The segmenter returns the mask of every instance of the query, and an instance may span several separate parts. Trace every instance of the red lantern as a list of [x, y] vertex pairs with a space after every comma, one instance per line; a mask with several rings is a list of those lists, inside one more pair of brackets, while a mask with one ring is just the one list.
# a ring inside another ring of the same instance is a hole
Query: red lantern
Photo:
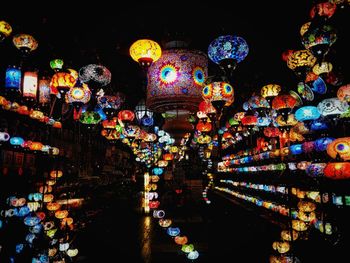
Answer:
[[165, 153], [167, 154], [163, 154], [163, 159], [167, 161], [170, 161], [174, 159], [174, 155], [170, 153]]
[[103, 128], [106, 129], [115, 129], [117, 124], [117, 122], [116, 118], [111, 119], [113, 120], [108, 120], [108, 119], [103, 121], [102, 124]]
[[257, 124], [257, 117], [253, 115], [248, 115], [244, 116], [241, 120], [241, 123], [245, 126], [252, 126]]
[[118, 113], [118, 119], [122, 121], [123, 122], [130, 122], [134, 120], [135, 116], [134, 112], [129, 110], [123, 110]]
[[212, 124], [209, 122], [205, 122], [205, 123], [202, 121], [201, 121], [196, 125], [196, 129], [202, 133], [209, 132], [212, 130]]
[[291, 54], [293, 54], [294, 50], [287, 50], [283, 52], [282, 55], [282, 60], [286, 62], [287, 62], [288, 59]]
[[292, 109], [296, 105], [297, 101], [293, 96], [289, 95], [280, 95], [276, 97], [272, 100], [272, 108], [276, 110], [286, 109]]
[[229, 132], [224, 132], [223, 137], [222, 135], [223, 140], [227, 141], [228, 140], [233, 138], [233, 135]]
[[281, 134], [279, 129], [276, 127], [266, 127], [264, 130], [264, 135], [269, 138], [276, 137], [277, 137]]
[[202, 101], [199, 105], [199, 111], [201, 111], [207, 113], [216, 113], [216, 111], [214, 107], [212, 105], [210, 101]]
[[149, 208], [156, 209], [159, 207], [160, 203], [159, 201], [149, 201]]
[[343, 179], [349, 179], [350, 177], [350, 163], [348, 162], [337, 162], [335, 163], [328, 163], [324, 169], [324, 175], [328, 178], [336, 180]]
[[336, 9], [336, 4], [335, 4], [328, 2], [324, 1], [326, 2], [316, 4], [315, 7], [314, 5], [310, 11], [310, 17], [313, 18], [317, 15], [321, 17], [330, 18], [335, 13]]

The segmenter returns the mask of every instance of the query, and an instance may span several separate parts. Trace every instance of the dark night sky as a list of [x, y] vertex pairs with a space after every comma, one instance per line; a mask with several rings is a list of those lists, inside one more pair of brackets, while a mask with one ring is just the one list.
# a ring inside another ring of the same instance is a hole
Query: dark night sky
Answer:
[[[27, 61], [51, 73], [49, 66], [50, 59], [60, 57], [64, 59], [67, 65], [77, 69], [86, 64], [98, 62], [108, 67], [112, 73], [113, 88], [126, 94], [131, 107], [143, 96], [142, 83], [142, 74], [138, 64], [129, 57], [128, 50], [131, 44], [137, 39], [146, 37], [154, 40], [161, 44], [167, 39], [183, 37], [190, 41], [190, 48], [202, 50], [207, 54], [207, 47], [214, 38], [224, 34], [236, 34], [246, 39], [250, 49], [247, 58], [239, 64], [233, 75], [231, 83], [235, 88], [236, 97], [250, 95], [255, 90], [259, 90], [263, 85], [274, 82], [293, 89], [296, 84], [296, 78], [294, 74], [281, 59], [282, 52], [288, 49], [303, 49], [300, 39], [299, 32], [300, 26], [310, 20], [309, 13], [312, 6], [312, 1], [305, 0], [287, 1], [232, 1], [229, 6], [214, 0], [207, 3], [183, 1], [182, 3], [177, 1], [158, 4], [142, 3], [126, 3], [126, 7], [110, 7], [106, 4], [99, 6], [95, 4], [85, 10], [70, 10], [62, 6], [54, 11], [49, 7], [47, 12], [43, 11], [19, 15], [14, 13], [0, 17], [12, 25], [15, 33], [30, 33], [39, 40], [39, 47]], [[331, 20], [338, 31], [338, 39], [329, 55], [329, 60], [344, 73], [349, 73], [349, 67], [346, 62], [347, 53], [346, 46], [350, 44], [346, 38], [349, 33], [349, 28], [345, 28], [346, 18], [349, 14], [348, 10], [339, 10]], [[2, 69], [9, 63], [19, 59], [19, 52], [12, 46], [11, 39], [7, 39], [0, 50]], [[209, 65], [209, 74], [214, 74], [217, 68], [210, 60]]]

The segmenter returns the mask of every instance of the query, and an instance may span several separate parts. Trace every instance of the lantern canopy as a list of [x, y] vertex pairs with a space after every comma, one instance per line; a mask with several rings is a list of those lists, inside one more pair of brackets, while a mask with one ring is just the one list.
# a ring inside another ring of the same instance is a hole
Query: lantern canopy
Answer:
[[322, 116], [334, 115], [341, 114], [347, 111], [349, 107], [348, 103], [345, 101], [341, 101], [337, 98], [327, 98], [318, 103], [317, 107]]
[[268, 102], [270, 102], [273, 97], [275, 97], [279, 94], [281, 90], [281, 86], [277, 84], [270, 84], [263, 86], [261, 89], [261, 96], [267, 99]]
[[342, 160], [347, 161], [349, 161], [350, 159], [350, 137], [345, 137], [341, 138], [338, 138], [333, 141], [327, 145], [327, 154], [334, 159], [338, 157]]
[[74, 76], [69, 73], [65, 72], [56, 72], [52, 77], [50, 84], [50, 89], [52, 94], [56, 94], [59, 92], [64, 95], [70, 88], [73, 88], [76, 82], [76, 78], [74, 78]]
[[244, 60], [248, 54], [249, 50], [247, 42], [241, 37], [232, 35], [223, 35], [225, 36], [220, 36], [211, 42], [208, 48], [208, 55], [211, 60], [215, 63], [220, 65], [220, 66], [226, 73], [231, 74], [234, 69], [236, 68], [237, 64]]
[[25, 55], [26, 55], [33, 51], [37, 49], [38, 45], [38, 43], [33, 36], [32, 36], [28, 34], [18, 34], [13, 37], [13, 43], [17, 49], [18, 49]]
[[53, 71], [57, 71], [61, 70], [64, 64], [64, 61], [61, 59], [54, 59], [50, 61], [50, 65], [51, 69], [55, 70]]
[[160, 58], [162, 53], [160, 45], [156, 42], [152, 40], [146, 39], [140, 39], [133, 43], [130, 47], [129, 51], [130, 55], [134, 61], [139, 62], [142, 67], [149, 67], [152, 63], [156, 61]]
[[324, 175], [328, 178], [335, 180], [344, 179], [349, 179], [350, 177], [350, 163], [348, 162], [336, 162], [334, 163], [328, 163], [324, 169]]
[[149, 67], [148, 74], [147, 94], [146, 103], [149, 109], [156, 112], [162, 112], [162, 113], [176, 109], [191, 112], [196, 111], [201, 100], [201, 91], [207, 75], [207, 66], [208, 62], [207, 57], [203, 52], [183, 49], [170, 49], [164, 51], [160, 59], [155, 62]]

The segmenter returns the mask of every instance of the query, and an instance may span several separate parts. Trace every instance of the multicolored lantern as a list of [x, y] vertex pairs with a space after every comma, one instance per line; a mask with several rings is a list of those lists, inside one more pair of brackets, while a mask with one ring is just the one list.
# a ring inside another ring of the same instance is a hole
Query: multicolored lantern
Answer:
[[278, 111], [283, 117], [286, 120], [290, 111], [290, 110], [294, 108], [297, 102], [297, 100], [292, 96], [288, 94], [286, 95], [279, 95], [272, 100], [272, 108]]
[[328, 19], [331, 17], [332, 17], [336, 10], [336, 4], [329, 2], [325, 1], [317, 4], [312, 7], [310, 11], [310, 16], [312, 19], [316, 17], [322, 17], [326, 19]]
[[50, 61], [50, 65], [51, 69], [52, 69], [57, 72], [57, 71], [61, 70], [64, 64], [64, 61], [61, 59], [54, 59]]
[[346, 84], [348, 85], [344, 85], [339, 88], [337, 92], [337, 96], [340, 101], [345, 101], [350, 102], [350, 84]]
[[337, 162], [333, 163], [328, 163], [324, 169], [324, 175], [328, 178], [336, 180], [349, 179], [350, 177], [350, 163], [348, 162]]
[[21, 87], [22, 75], [20, 68], [14, 66], [10, 66], [6, 69], [5, 82], [5, 87], [6, 89], [15, 91], [19, 91]]
[[18, 49], [24, 54], [28, 54], [33, 51], [37, 49], [38, 45], [38, 43], [33, 36], [32, 36], [28, 34], [18, 34], [13, 37], [13, 43], [17, 49]]
[[12, 33], [12, 28], [10, 24], [5, 21], [1, 20], [3, 21], [0, 21], [0, 42], [1, 42]]
[[134, 112], [129, 110], [123, 110], [118, 113], [118, 119], [123, 122], [126, 123], [132, 122], [134, 120], [135, 116]]
[[340, 138], [336, 139], [327, 145], [327, 154], [334, 159], [338, 157], [342, 160], [347, 161], [349, 161], [350, 159], [350, 137], [342, 137], [344, 138]]
[[50, 80], [46, 78], [41, 78], [39, 81], [39, 104], [44, 105], [49, 104], [51, 99], [50, 96]]
[[149, 67], [152, 63], [156, 61], [161, 57], [162, 53], [162, 51], [160, 45], [156, 42], [152, 40], [146, 39], [140, 39], [135, 42], [130, 46], [129, 53], [133, 60], [137, 62], [143, 67]]
[[349, 106], [347, 102], [345, 101], [341, 101], [337, 98], [328, 98], [323, 100], [317, 105], [318, 112], [319, 111], [320, 112], [322, 116], [324, 116], [335, 115], [344, 113], [348, 110]]
[[234, 90], [232, 86], [228, 83], [224, 82], [214, 82], [205, 86], [202, 91], [202, 95], [203, 99], [209, 101], [213, 105], [215, 109], [220, 111], [221, 110], [223, 106], [229, 106], [233, 103], [234, 99]]
[[64, 95], [67, 92], [72, 88], [74, 87], [76, 82], [76, 78], [71, 74], [66, 72], [58, 72], [53, 75], [51, 80], [50, 85], [51, 94], [56, 94], [59, 92]]
[[83, 67], [79, 70], [79, 79], [83, 82], [88, 84], [91, 89], [93, 89], [96, 87], [102, 87], [108, 85], [111, 81], [112, 74], [111, 73], [105, 66], [101, 65], [94, 64], [90, 64]]
[[203, 53], [199, 51], [193, 51], [182, 49], [170, 49], [164, 51], [160, 59], [155, 62], [149, 67], [148, 74], [147, 96], [146, 103], [150, 110], [158, 112], [165, 112], [176, 109], [186, 110], [190, 112], [193, 112], [197, 110], [199, 102], [202, 101], [201, 96], [201, 91], [207, 75], [207, 65], [208, 63], [207, 56]]
[[304, 80], [309, 69], [313, 67], [316, 62], [317, 58], [308, 50], [298, 50], [293, 53], [288, 59], [287, 64], [288, 68], [289, 68], [295, 72], [297, 76]]
[[217, 38], [213, 40], [210, 44], [208, 48], [208, 56], [214, 63], [219, 64], [222, 69], [223, 69], [229, 74], [236, 68], [237, 64], [244, 60], [248, 54], [249, 50], [247, 42], [241, 37], [232, 35], [225, 35]]
[[300, 108], [295, 112], [295, 116], [296, 120], [301, 121], [308, 121], [318, 119], [321, 115], [318, 110], [317, 107], [313, 106], [305, 106]]

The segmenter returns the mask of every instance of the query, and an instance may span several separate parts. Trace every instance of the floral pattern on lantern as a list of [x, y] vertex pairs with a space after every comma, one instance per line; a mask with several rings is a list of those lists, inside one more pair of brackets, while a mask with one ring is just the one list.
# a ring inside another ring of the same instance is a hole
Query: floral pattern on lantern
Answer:
[[134, 120], [135, 116], [134, 112], [129, 110], [123, 110], [118, 113], [118, 119], [123, 122], [130, 122]]
[[313, 67], [316, 61], [316, 57], [308, 50], [299, 50], [297, 51], [296, 51], [288, 58], [287, 65], [289, 69], [296, 70], [297, 68], [304, 67]]
[[28, 34], [18, 34], [13, 37], [13, 43], [17, 49], [18, 49], [24, 52], [24, 53], [28, 53], [37, 49], [38, 45], [38, 43], [33, 36], [32, 36]]
[[185, 109], [192, 112], [197, 110], [199, 102], [202, 101], [201, 96], [201, 90], [204, 85], [204, 81], [207, 75], [207, 65], [208, 63], [207, 56], [203, 53], [199, 51], [193, 51], [182, 49], [172, 49], [164, 51], [160, 59], [155, 62], [149, 67], [148, 74], [147, 96], [146, 103], [150, 110], [158, 112], [165, 112], [174, 109]]
[[234, 90], [232, 86], [228, 83], [224, 82], [214, 82], [205, 86], [202, 91], [202, 95], [203, 99], [208, 101], [212, 103], [216, 101], [223, 101], [225, 102], [225, 106], [229, 106], [233, 103], [234, 97]]
[[338, 157], [342, 160], [347, 161], [349, 161], [350, 159], [350, 137], [342, 137], [344, 138], [340, 138], [336, 139], [327, 145], [327, 154], [334, 159]]
[[69, 90], [66, 94], [66, 102], [69, 103], [74, 103], [72, 104], [78, 103], [85, 104], [89, 102], [91, 97], [91, 92], [87, 85], [84, 83], [80, 86], [82, 87], [76, 86], [74, 87]]
[[310, 17], [313, 18], [316, 16], [318, 16], [328, 18], [332, 17], [336, 10], [336, 4], [329, 2], [325, 2], [327, 1], [316, 4], [312, 7], [310, 11]]
[[7, 22], [2, 20], [1, 22], [0, 20], [0, 42], [7, 37], [12, 33], [12, 29], [11, 25]]
[[277, 84], [270, 84], [263, 86], [261, 89], [261, 96], [265, 98], [269, 97], [273, 97], [277, 96], [280, 92], [281, 90], [281, 86]]
[[296, 120], [301, 121], [306, 121], [318, 119], [321, 115], [318, 110], [317, 107], [313, 106], [305, 106], [300, 108], [295, 112], [295, 116]]
[[347, 111], [349, 107], [348, 103], [345, 101], [341, 101], [337, 98], [329, 98], [322, 100], [317, 106], [318, 110], [321, 114], [323, 116], [334, 115], [341, 114]]

